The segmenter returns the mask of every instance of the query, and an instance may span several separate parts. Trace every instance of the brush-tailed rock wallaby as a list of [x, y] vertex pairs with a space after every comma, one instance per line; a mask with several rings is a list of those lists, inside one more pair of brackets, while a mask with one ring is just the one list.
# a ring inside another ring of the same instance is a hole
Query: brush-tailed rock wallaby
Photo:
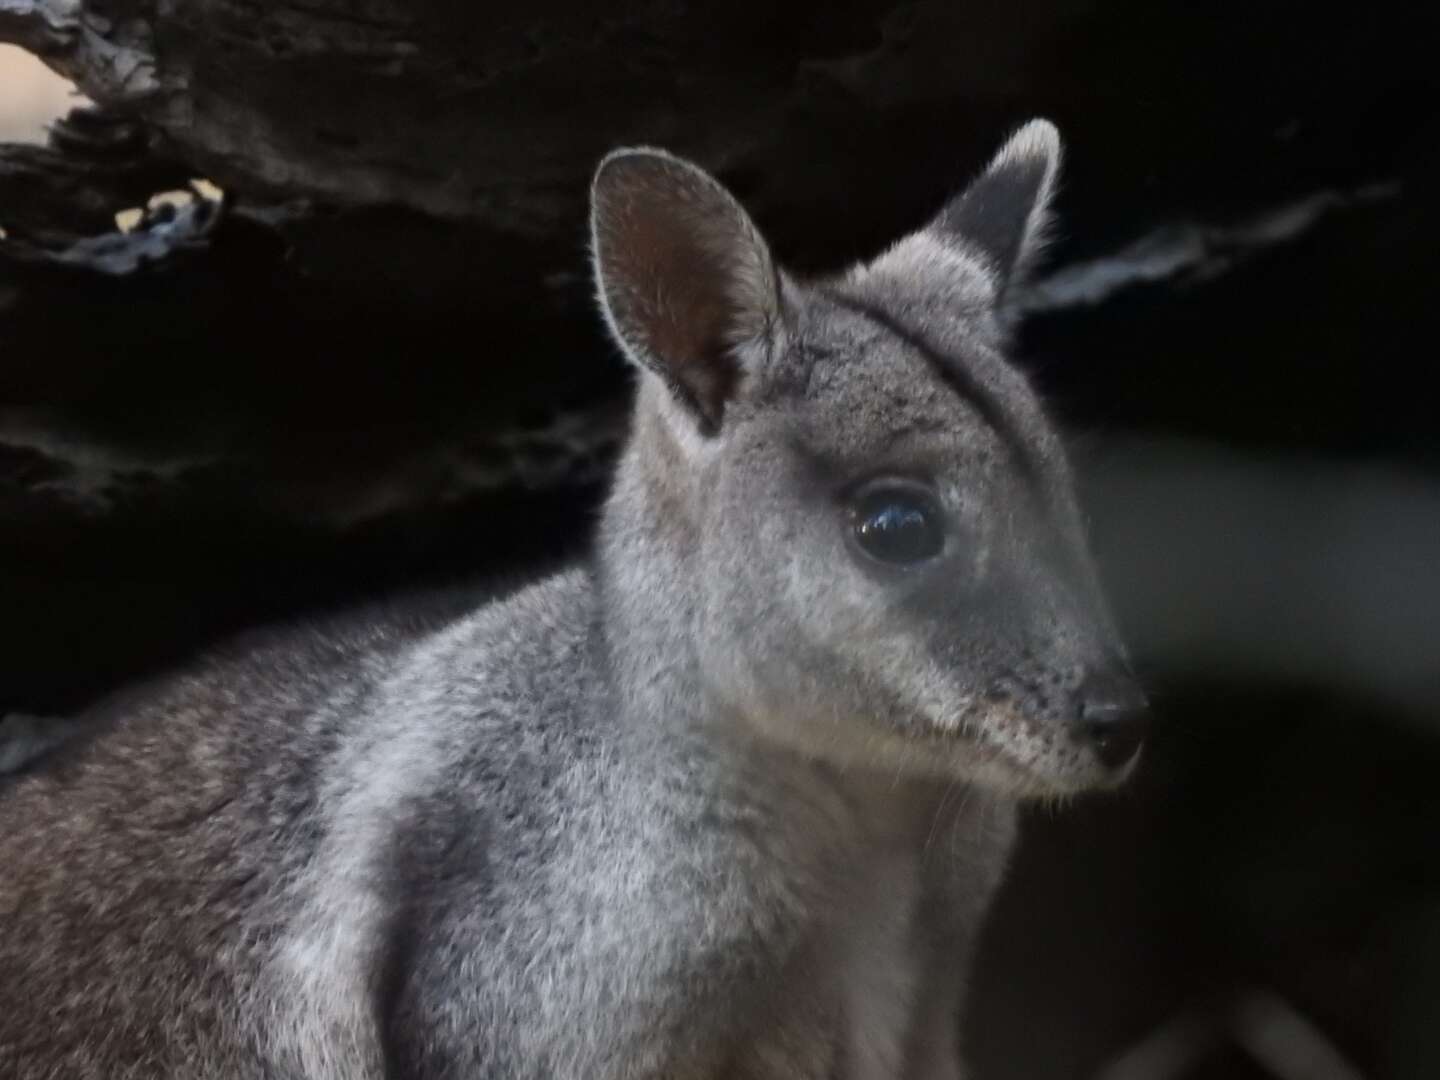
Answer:
[[1044, 232], [1061, 150], [1054, 127], [1039, 120], [1019, 130], [982, 174], [929, 224], [871, 261], [826, 280], [801, 281], [780, 269], [744, 209], [705, 171], [656, 149], [620, 149], [600, 163], [592, 188], [593, 266], [601, 307], [614, 339], [640, 372], [633, 424], [590, 560], [455, 619], [351, 622], [251, 644], [106, 706], [94, 732], [9, 781], [0, 796], [0, 1075], [8, 1080], [486, 1078], [954, 1078], [966, 958], [1012, 842], [1017, 801], [1111, 785], [1128, 773], [1141, 743], [1141, 706], [1095, 580], [1061, 447], [1025, 381], [1006, 361], [1008, 312]]

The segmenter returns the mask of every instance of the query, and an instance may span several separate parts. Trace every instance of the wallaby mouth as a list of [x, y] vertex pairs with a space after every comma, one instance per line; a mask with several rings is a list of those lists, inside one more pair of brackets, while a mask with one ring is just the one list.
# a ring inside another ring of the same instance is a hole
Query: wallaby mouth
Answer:
[[1067, 795], [1116, 787], [1129, 778], [1139, 764], [1150, 725], [1148, 702], [1134, 680], [1121, 676], [1088, 679], [1075, 697], [1070, 716], [1057, 723], [1055, 717], [1038, 715], [1016, 700], [993, 703], [965, 733], [964, 739], [975, 746], [978, 778], [1022, 796]]

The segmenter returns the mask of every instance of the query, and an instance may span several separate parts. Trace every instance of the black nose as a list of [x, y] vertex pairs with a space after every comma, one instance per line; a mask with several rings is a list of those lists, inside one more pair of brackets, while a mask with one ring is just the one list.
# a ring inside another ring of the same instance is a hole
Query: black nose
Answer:
[[1138, 687], [1126, 675], [1091, 676], [1082, 688], [1076, 731], [1082, 739], [1089, 743], [1103, 764], [1110, 768], [1118, 768], [1129, 762], [1138, 751], [1147, 733], [1149, 725], [1148, 703]]

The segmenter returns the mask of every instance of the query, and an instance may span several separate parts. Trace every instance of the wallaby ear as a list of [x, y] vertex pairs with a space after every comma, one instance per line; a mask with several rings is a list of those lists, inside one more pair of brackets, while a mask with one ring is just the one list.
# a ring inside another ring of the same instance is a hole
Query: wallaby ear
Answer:
[[1061, 158], [1061, 143], [1057, 129], [1050, 121], [1036, 118], [1019, 129], [998, 152], [981, 176], [945, 206], [928, 228], [945, 238], [959, 241], [966, 248], [980, 255], [999, 277], [1001, 292], [1023, 276], [1043, 246], [1050, 221], [1049, 205], [1054, 194]]
[[742, 376], [739, 349], [772, 333], [778, 307], [778, 279], [769, 251], [745, 211], [720, 184], [700, 168], [661, 151], [643, 148], [614, 151], [601, 162], [592, 185], [592, 239], [595, 278], [602, 308], [616, 341], [632, 360], [663, 378], [677, 399], [694, 414], [701, 432], [714, 434]]

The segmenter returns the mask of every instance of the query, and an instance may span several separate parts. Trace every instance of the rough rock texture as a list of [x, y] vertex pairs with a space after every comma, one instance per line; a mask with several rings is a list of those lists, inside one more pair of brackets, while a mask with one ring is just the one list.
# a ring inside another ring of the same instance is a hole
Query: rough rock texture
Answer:
[[[1132, 797], [1036, 821], [988, 950], [970, 1041], [988, 1076], [1119, 1076], [1286, 1075], [1256, 1031], [1316, 1029], [1369, 1075], [1432, 1076], [1439, 1060], [1440, 882], [1427, 855], [1440, 815], [1432, 777], [1440, 762], [1440, 429], [1427, 388], [1440, 276], [1440, 119], [1432, 17], [1421, 5], [1387, 0], [1331, 15], [1312, 4], [1259, 2], [1240, 14], [1148, 1], [764, 3], [393, 0], [0, 0], [0, 37], [38, 53], [96, 103], [55, 128], [49, 147], [0, 147], [0, 713], [62, 714], [241, 625], [394, 588], [536, 565], [581, 543], [624, 419], [625, 377], [591, 314], [584, 260], [584, 184], [597, 155], [618, 142], [655, 142], [705, 161], [747, 201], [789, 265], [816, 271], [868, 252], [925, 216], [1022, 119], [1049, 114], [1070, 142], [1059, 243], [1030, 304], [1026, 361], [1074, 436], [1102, 563], [1167, 723]], [[120, 232], [113, 216], [170, 190], [190, 194], [153, 208]], [[1153, 1047], [1190, 1066], [1125, 1073]], [[1273, 990], [1300, 1021], [1276, 1020]]]

